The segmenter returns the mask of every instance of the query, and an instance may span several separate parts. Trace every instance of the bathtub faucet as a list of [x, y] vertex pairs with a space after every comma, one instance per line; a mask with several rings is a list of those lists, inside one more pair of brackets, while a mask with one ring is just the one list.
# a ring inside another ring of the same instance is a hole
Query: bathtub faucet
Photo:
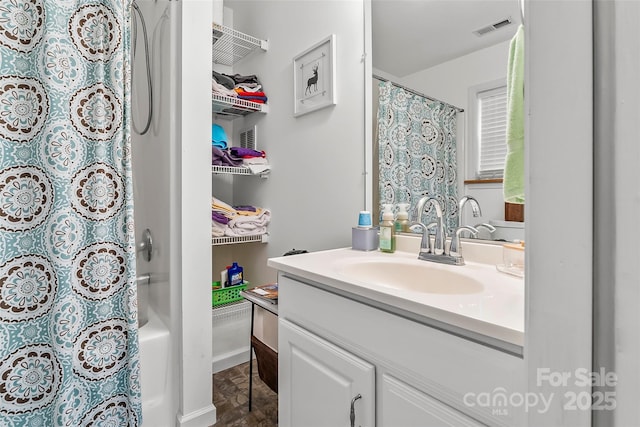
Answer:
[[136, 284], [138, 285], [142, 285], [147, 284], [147, 285], [151, 283], [151, 273], [147, 273], [136, 277]]

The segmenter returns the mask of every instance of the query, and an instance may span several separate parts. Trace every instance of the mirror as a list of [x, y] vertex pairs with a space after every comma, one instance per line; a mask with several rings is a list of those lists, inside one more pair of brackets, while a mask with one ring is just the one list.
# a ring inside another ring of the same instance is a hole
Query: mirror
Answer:
[[486, 223], [498, 226], [498, 233], [481, 230], [480, 239], [513, 240], [524, 239], [524, 224], [504, 223], [504, 203], [501, 183], [464, 183], [471, 178], [471, 172], [467, 171], [471, 162], [469, 144], [470, 97], [473, 90], [484, 85], [506, 80], [509, 45], [521, 21], [519, 0], [372, 0], [372, 14], [373, 114], [373, 166], [373, 216], [377, 219], [380, 203], [379, 182], [377, 178], [379, 171], [377, 143], [378, 127], [377, 117], [378, 111], [379, 80], [375, 76], [424, 95], [433, 100], [439, 100], [464, 110], [457, 114], [456, 143], [456, 165], [448, 165], [456, 170], [458, 198], [469, 194], [477, 199], [482, 209], [482, 217], [473, 218], [469, 206], [463, 209], [461, 223], [471, 225]]

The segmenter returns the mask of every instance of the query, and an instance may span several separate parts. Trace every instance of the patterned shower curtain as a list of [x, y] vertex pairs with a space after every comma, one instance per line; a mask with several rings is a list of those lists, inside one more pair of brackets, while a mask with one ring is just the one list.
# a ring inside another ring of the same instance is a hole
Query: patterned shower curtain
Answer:
[[[412, 219], [418, 201], [424, 196], [436, 197], [445, 212], [445, 223], [448, 235], [456, 228], [458, 215], [457, 194], [456, 127], [456, 109], [448, 105], [433, 101], [393, 85], [391, 82], [380, 83], [378, 120], [379, 166], [379, 187], [381, 204], [410, 203]], [[435, 211], [429, 203], [423, 218], [425, 224], [435, 221]]]
[[43, 426], [136, 426], [141, 422], [138, 350], [130, 144], [129, 34], [130, 0], [0, 0], [0, 427]]

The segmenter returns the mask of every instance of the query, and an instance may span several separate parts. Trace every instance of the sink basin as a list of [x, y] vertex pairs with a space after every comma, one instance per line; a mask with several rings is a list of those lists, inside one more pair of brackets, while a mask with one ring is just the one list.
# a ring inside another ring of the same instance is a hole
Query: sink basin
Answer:
[[368, 283], [394, 289], [433, 294], [472, 294], [481, 292], [484, 288], [480, 282], [469, 276], [425, 261], [413, 260], [353, 260], [338, 267], [336, 271], [346, 279]]

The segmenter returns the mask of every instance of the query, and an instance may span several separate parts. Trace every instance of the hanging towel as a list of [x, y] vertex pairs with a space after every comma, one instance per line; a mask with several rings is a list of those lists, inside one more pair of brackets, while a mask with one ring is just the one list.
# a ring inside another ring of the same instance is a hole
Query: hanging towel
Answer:
[[503, 189], [505, 202], [523, 204], [525, 200], [524, 185], [524, 29], [521, 24], [510, 43], [507, 76], [507, 129], [506, 133], [507, 151], [505, 162]]

